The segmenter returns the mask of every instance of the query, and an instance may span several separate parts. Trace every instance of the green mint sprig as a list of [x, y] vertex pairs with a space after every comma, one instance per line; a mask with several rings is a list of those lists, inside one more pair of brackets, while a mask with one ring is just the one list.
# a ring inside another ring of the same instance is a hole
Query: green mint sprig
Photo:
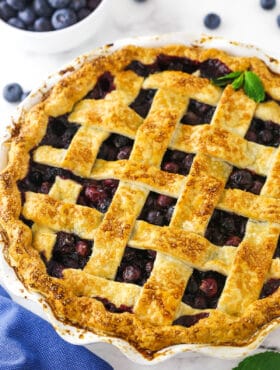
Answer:
[[218, 78], [212, 79], [212, 82], [219, 87], [223, 87], [231, 83], [234, 90], [239, 90], [237, 89], [243, 88], [247, 96], [253, 100], [258, 103], [264, 101], [265, 97], [265, 92], [264, 87], [260, 78], [254, 72], [250, 71], [235, 71], [237, 72], [232, 72], [224, 76]]
[[269, 351], [271, 352], [265, 352], [250, 356], [241, 361], [238, 366], [233, 369], [234, 370], [279, 370], [280, 368], [280, 353]]

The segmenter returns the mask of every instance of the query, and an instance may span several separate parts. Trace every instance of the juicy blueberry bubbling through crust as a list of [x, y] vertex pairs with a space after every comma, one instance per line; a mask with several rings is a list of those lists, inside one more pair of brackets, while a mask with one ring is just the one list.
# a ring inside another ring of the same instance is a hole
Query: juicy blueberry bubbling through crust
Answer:
[[117, 273], [115, 280], [120, 282], [131, 283], [136, 284], [142, 286], [146, 282], [150, 275], [153, 268], [154, 261], [156, 256], [156, 252], [151, 250], [144, 250], [133, 248], [127, 246], [123, 257], [119, 267]]
[[81, 239], [76, 235], [64, 232], [58, 232], [56, 242], [53, 249], [51, 259], [47, 262], [43, 253], [42, 257], [46, 264], [48, 273], [50, 275], [58, 278], [62, 277], [63, 270], [66, 268], [82, 269], [86, 264], [92, 252], [92, 246], [93, 242], [89, 240]]
[[174, 210], [176, 199], [165, 195], [159, 194], [152, 192], [150, 192], [145, 203], [140, 215], [138, 219], [143, 220], [155, 225], [162, 226], [169, 225]]
[[218, 300], [221, 294], [225, 284], [226, 278], [225, 276], [217, 272], [213, 271], [208, 271], [204, 272], [196, 270], [194, 270], [189, 280], [183, 296], [183, 302], [189, 305], [194, 308], [200, 309], [211, 308], [216, 308]]
[[250, 141], [267, 146], [278, 147], [280, 144], [280, 125], [275, 123], [271, 121], [263, 121], [259, 119], [255, 118], [254, 117], [249, 128], [246, 134], [245, 138]]
[[208, 225], [207, 229], [205, 233], [205, 237], [212, 243], [219, 246], [227, 245], [232, 246], [238, 246], [244, 237], [246, 226], [248, 219], [242, 216], [232, 213], [215, 209], [211, 218]]
[[226, 188], [235, 188], [251, 192], [255, 194], [260, 194], [262, 188], [266, 180], [266, 177], [261, 176], [247, 169], [239, 169], [235, 167], [234, 167], [229, 177], [228, 181], [226, 185]]
[[190, 171], [195, 155], [196, 154], [181, 152], [183, 151], [174, 150], [170, 150], [168, 149], [165, 154], [162, 161], [161, 165], [161, 169], [168, 172], [181, 174], [182, 175], [187, 175]]

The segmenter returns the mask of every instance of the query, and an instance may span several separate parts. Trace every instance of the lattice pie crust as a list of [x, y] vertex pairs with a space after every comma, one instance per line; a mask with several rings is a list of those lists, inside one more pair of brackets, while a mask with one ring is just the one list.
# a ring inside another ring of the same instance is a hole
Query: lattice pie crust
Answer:
[[[55, 85], [42, 101], [20, 117], [20, 122], [13, 130], [10, 142], [9, 161], [0, 178], [1, 205], [0, 210], [2, 233], [6, 241], [5, 256], [27, 288], [41, 293], [59, 320], [101, 334], [124, 338], [149, 357], [156, 351], [170, 345], [184, 343], [243, 346], [253, 341], [261, 329], [280, 316], [280, 289], [265, 298], [259, 299], [264, 283], [270, 279], [280, 280], [280, 259], [274, 257], [280, 231], [280, 148], [260, 144], [246, 139], [245, 135], [253, 118], [280, 124], [280, 77], [271, 72], [260, 59], [233, 57], [221, 51], [173, 45], [160, 48], [145, 48], [130, 46], [87, 63]], [[251, 69], [261, 78], [269, 99], [258, 105], [241, 90], [235, 92], [229, 84], [224, 90], [214, 85], [208, 79], [200, 76], [199, 70], [192, 73], [175, 70], [167, 70], [142, 76], [127, 68], [132, 61], [139, 61], [144, 65], [152, 65], [161, 54], [187, 58], [201, 63], [210, 59], [217, 59], [233, 71]], [[64, 169], [81, 178], [100, 180], [117, 179], [119, 183], [107, 212], [103, 213], [97, 209], [76, 203], [82, 188], [81, 183], [57, 175], [48, 193], [26, 191], [22, 198], [17, 183], [28, 173], [30, 154], [35, 163]], [[51, 258], [58, 231], [73, 234], [82, 239], [94, 241], [91, 255], [83, 269], [65, 268], [62, 279], [48, 275], [45, 262]], [[183, 302], [182, 298], [193, 270], [218, 272], [226, 277], [226, 282], [215, 308], [200, 309]], [[248, 218], [245, 234], [238, 246], [227, 245], [217, 246], [204, 236], [215, 208]], [[114, 280], [127, 245], [132, 248], [157, 251], [151, 274], [143, 286]], [[177, 199], [169, 225], [158, 226], [138, 218], [150, 191]], [[67, 114], [69, 124], [74, 123], [80, 125], [68, 148], [58, 148], [40, 144], [46, 132], [49, 118]], [[112, 161], [97, 158], [100, 146], [109, 138], [111, 132], [134, 140], [130, 158]], [[226, 184], [233, 167], [249, 170], [267, 178], [260, 194], [240, 189], [227, 188]], [[160, 166], [167, 149], [196, 154], [188, 175], [164, 171]], [[216, 107], [209, 124], [188, 125], [180, 123], [191, 99]], [[155, 93], [148, 115], [144, 118], [130, 107], [142, 89], [154, 89]], [[87, 94], [96, 86], [99, 77], [109, 71], [114, 80], [114, 89], [100, 99], [87, 99]], [[177, 318], [207, 313], [189, 327], [172, 324]], [[100, 297], [118, 306], [132, 307], [131, 312], [109, 312], [100, 300], [93, 297]], [[32, 220], [32, 226], [27, 224], [21, 220]]]

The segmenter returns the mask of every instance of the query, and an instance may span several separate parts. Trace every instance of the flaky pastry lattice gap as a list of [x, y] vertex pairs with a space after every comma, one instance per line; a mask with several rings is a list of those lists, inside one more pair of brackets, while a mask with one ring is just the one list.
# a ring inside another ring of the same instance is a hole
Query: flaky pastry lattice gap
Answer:
[[[126, 47], [111, 54], [83, 64], [81, 68], [56, 84], [41, 102], [24, 114], [12, 134], [8, 165], [0, 177], [1, 204], [0, 208], [1, 226], [6, 237], [5, 256], [27, 288], [42, 293], [58, 320], [95, 332], [125, 339], [151, 359], [155, 352], [170, 345], [185, 343], [243, 346], [253, 341], [261, 329], [280, 316], [279, 286], [280, 282], [279, 204], [280, 186], [280, 105], [280, 79], [260, 59], [234, 57], [218, 50], [173, 45], [159, 48]], [[235, 91], [230, 84], [223, 89], [214, 85], [210, 80], [230, 72], [252, 70], [261, 78], [266, 92], [265, 102], [257, 104], [241, 90]]]

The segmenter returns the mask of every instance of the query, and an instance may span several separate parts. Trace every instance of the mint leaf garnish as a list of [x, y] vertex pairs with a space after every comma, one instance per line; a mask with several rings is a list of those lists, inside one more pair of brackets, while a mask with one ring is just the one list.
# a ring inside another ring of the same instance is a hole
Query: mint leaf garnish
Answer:
[[239, 76], [236, 78], [235, 79], [232, 83], [232, 86], [234, 90], [237, 90], [243, 86], [244, 82], [244, 73], [241, 73], [240, 76]]
[[258, 76], [253, 72], [249, 71], [245, 71], [244, 76], [244, 90], [247, 96], [256, 101], [257, 103], [263, 101], [265, 98], [265, 93], [264, 88], [262, 82]]
[[244, 73], [240, 71], [235, 71], [237, 72], [232, 72], [224, 76], [217, 78], [213, 79], [212, 82], [216, 85], [220, 86], [221, 87], [225, 86], [230, 83]]
[[280, 353], [274, 352], [263, 352], [265, 353], [260, 353], [246, 358], [242, 361], [240, 362], [238, 366], [233, 369], [234, 370], [275, 370], [280, 369]]
[[212, 82], [219, 87], [223, 87], [231, 83], [234, 90], [239, 90], [237, 89], [243, 88], [247, 96], [253, 100], [258, 103], [265, 99], [265, 91], [261, 80], [254, 72], [250, 71], [235, 71], [237, 72], [232, 72], [224, 76], [218, 78], [212, 79]]

